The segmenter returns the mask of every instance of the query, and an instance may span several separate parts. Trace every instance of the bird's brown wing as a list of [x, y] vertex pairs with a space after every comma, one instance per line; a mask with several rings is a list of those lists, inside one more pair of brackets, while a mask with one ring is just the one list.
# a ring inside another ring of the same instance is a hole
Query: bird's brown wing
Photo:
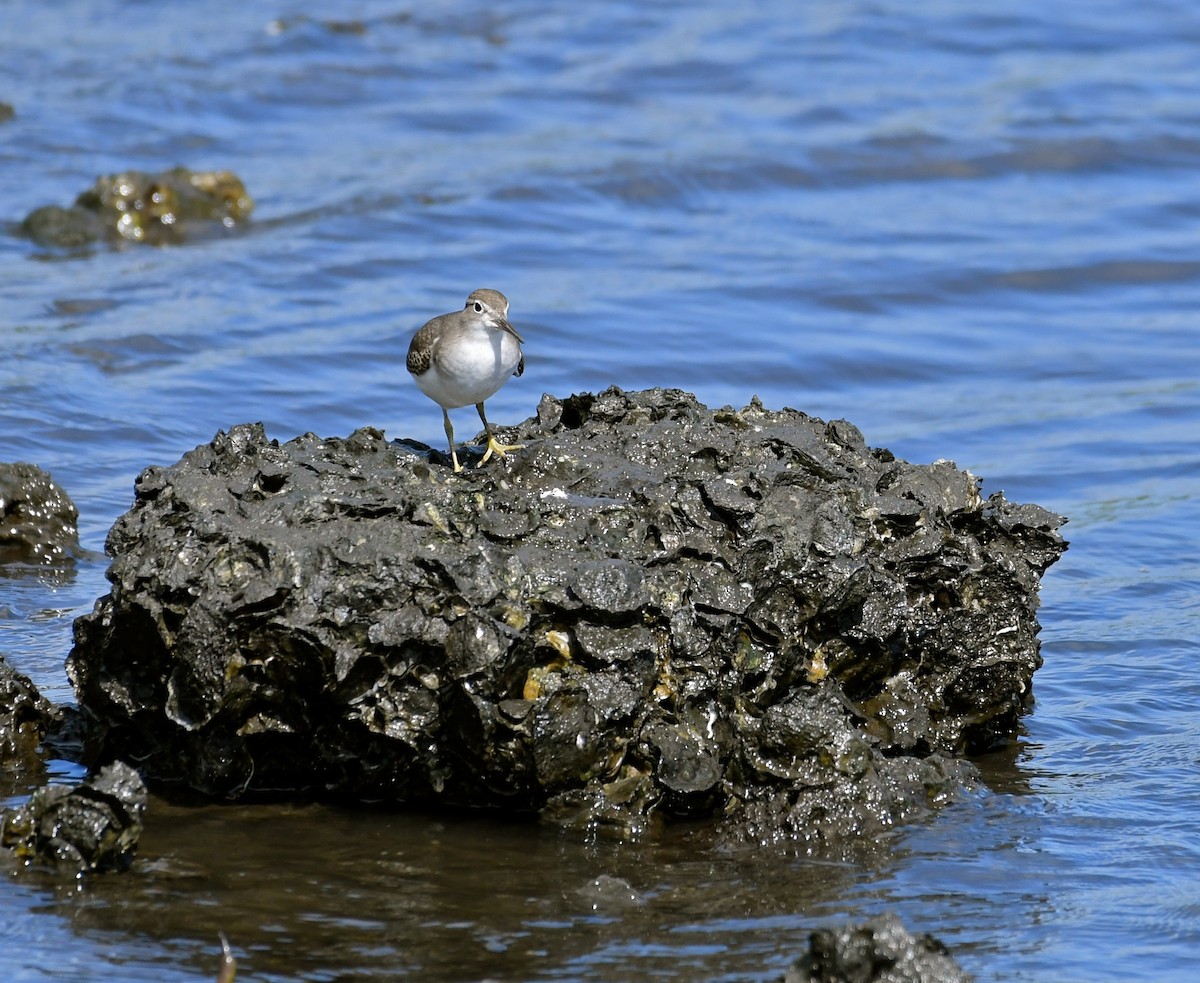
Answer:
[[406, 363], [408, 371], [414, 375], [422, 375], [428, 370], [432, 362], [432, 354], [434, 345], [441, 330], [441, 322], [443, 315], [430, 320], [415, 334], [410, 344], [407, 355]]

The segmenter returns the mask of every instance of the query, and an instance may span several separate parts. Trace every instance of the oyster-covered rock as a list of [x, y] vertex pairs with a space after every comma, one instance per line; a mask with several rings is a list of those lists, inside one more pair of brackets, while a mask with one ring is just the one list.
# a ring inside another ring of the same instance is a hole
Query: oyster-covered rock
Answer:
[[841, 845], [919, 814], [974, 780], [966, 755], [1011, 739], [1038, 665], [1038, 578], [1065, 548], [1056, 514], [979, 493], [979, 480], [949, 463], [915, 466], [868, 447], [854, 426], [760, 406], [711, 411], [683, 391], [610, 391], [542, 401], [537, 415], [505, 434], [529, 446], [502, 464], [452, 474], [438, 453], [363, 429], [345, 438], [270, 441], [259, 425], [237, 426], [168, 467], [148, 468], [137, 480], [135, 505], [109, 533], [112, 591], [78, 622], [68, 669], [100, 760], [135, 753], [147, 779], [225, 797], [288, 794], [480, 807], [535, 813], [558, 823], [638, 832], [667, 817], [719, 817], [733, 835]]

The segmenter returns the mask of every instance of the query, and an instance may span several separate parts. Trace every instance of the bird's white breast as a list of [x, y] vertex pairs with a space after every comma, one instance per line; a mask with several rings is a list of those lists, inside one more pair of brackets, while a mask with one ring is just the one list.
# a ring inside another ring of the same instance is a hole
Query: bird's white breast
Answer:
[[416, 378], [417, 384], [425, 394], [446, 408], [455, 408], [482, 402], [497, 392], [512, 375], [521, 357], [520, 346], [508, 332], [478, 324], [452, 344], [438, 344], [429, 370]]

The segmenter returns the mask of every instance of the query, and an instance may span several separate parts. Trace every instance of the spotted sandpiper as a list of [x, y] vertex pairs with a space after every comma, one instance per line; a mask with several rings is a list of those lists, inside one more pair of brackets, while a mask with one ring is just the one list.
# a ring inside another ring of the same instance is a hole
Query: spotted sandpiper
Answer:
[[452, 463], [456, 473], [462, 470], [455, 451], [453, 430], [448, 410], [474, 404], [484, 425], [489, 442], [481, 463], [485, 463], [493, 453], [502, 458], [510, 451], [520, 449], [525, 445], [505, 445], [498, 442], [485, 415], [484, 401], [498, 391], [511, 375], [519, 376], [524, 372], [523, 340], [507, 320], [508, 302], [503, 293], [490, 289], [477, 289], [470, 294], [462, 310], [434, 317], [420, 328], [411, 341], [407, 356], [407, 368], [422, 391], [442, 407]]

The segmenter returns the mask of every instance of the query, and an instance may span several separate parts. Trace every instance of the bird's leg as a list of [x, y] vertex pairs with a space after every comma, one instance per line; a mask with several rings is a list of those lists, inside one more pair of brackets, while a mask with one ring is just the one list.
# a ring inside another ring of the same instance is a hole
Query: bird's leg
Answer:
[[462, 469], [457, 458], [454, 446], [453, 428], [451, 422], [447, 409], [443, 407], [444, 421], [444, 426], [448, 441], [454, 472], [459, 473]]
[[491, 427], [486, 418], [483, 402], [478, 402], [476, 407], [488, 437], [487, 449], [479, 465], [486, 463], [493, 453], [502, 459], [506, 457], [507, 452], [525, 448], [525, 445], [505, 445], [496, 440]]

